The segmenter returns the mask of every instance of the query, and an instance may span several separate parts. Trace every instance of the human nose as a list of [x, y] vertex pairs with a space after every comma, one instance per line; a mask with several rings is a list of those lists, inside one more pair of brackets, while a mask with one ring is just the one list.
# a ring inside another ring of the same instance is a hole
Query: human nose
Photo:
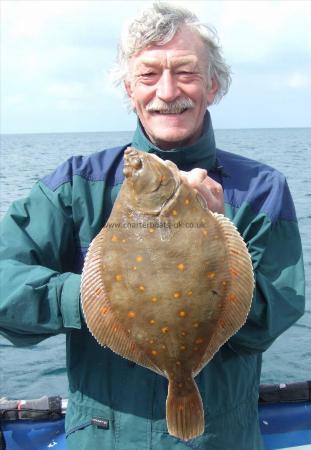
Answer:
[[176, 99], [176, 98], [179, 94], [179, 90], [177, 82], [174, 78], [174, 77], [168, 70], [164, 70], [158, 82], [157, 91], [157, 96], [162, 100], [168, 102], [170, 102]]

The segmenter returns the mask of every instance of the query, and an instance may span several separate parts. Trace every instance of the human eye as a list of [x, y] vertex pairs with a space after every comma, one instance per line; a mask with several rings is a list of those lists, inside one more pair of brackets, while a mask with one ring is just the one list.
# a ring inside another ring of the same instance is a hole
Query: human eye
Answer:
[[192, 74], [193, 72], [192, 70], [188, 69], [178, 69], [177, 72], [179, 74]]
[[150, 84], [154, 83], [157, 79], [158, 75], [157, 71], [152, 69], [145, 69], [147, 70], [143, 70], [139, 73], [138, 78], [140, 81], [146, 84]]
[[195, 73], [195, 69], [192, 65], [184, 64], [186, 65], [181, 65], [175, 68], [175, 73], [179, 75], [191, 76], [192, 75]]
[[191, 81], [195, 76], [195, 72], [189, 69], [181, 69], [177, 71], [176, 74], [179, 80], [184, 81]]
[[141, 74], [142, 77], [151, 77], [156, 75], [156, 72], [154, 71], [143, 71]]

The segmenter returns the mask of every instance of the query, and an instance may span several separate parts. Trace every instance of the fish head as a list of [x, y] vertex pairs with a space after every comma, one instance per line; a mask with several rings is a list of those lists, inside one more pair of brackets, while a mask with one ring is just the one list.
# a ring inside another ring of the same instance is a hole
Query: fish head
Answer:
[[178, 169], [176, 165], [170, 161], [164, 161], [155, 155], [140, 151], [132, 147], [128, 147], [124, 153], [124, 166], [123, 173], [126, 178], [127, 196], [127, 200], [132, 208], [141, 213], [155, 215], [159, 214], [164, 206], [174, 195], [181, 183], [181, 177]]

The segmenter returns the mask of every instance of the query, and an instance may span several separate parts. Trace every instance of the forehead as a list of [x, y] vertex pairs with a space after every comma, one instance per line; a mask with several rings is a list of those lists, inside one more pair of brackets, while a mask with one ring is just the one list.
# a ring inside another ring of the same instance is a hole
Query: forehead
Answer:
[[130, 63], [135, 66], [143, 64], [152, 64], [150, 65], [161, 63], [169, 65], [167, 66], [184, 64], [197, 65], [201, 63], [205, 63], [207, 58], [204, 43], [198, 34], [186, 27], [185, 27], [175, 35], [171, 41], [163, 45], [157, 44], [150, 45], [137, 53], [131, 58]]

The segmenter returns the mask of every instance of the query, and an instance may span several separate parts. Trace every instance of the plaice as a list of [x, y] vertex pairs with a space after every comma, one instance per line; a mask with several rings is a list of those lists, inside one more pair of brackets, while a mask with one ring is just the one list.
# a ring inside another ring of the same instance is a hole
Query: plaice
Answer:
[[125, 179], [107, 223], [90, 245], [83, 270], [81, 286], [81, 299], [83, 312], [88, 328], [99, 344], [107, 346], [120, 355], [154, 371], [169, 380], [166, 414], [169, 433], [183, 440], [189, 440], [204, 433], [204, 413], [201, 397], [194, 378], [211, 359], [218, 350], [244, 323], [250, 308], [254, 286], [254, 279], [251, 261], [246, 245], [233, 224], [223, 216], [209, 211], [202, 196], [182, 178], [176, 165], [130, 147], [124, 152], [124, 171]]

